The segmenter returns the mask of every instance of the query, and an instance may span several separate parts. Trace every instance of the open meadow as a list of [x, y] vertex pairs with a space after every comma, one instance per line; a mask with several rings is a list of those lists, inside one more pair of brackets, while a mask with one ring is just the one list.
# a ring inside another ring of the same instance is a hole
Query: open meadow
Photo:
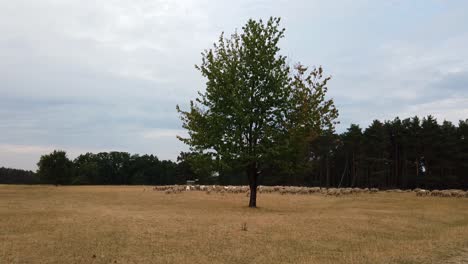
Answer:
[[183, 192], [179, 194], [170, 194], [154, 191], [148, 186], [119, 187], [115, 186], [64, 187], [44, 186], [14, 186], [0, 185], [0, 263], [466, 263], [468, 256], [468, 198], [418, 197], [413, 193], [390, 193], [360, 194], [345, 196], [259, 194], [257, 209], [247, 208], [248, 198], [245, 194], [207, 194], [203, 192]]

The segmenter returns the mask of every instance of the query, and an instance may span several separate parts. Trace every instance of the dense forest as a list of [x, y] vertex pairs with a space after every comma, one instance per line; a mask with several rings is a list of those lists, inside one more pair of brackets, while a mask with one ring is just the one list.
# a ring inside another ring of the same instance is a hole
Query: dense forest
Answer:
[[[375, 187], [384, 189], [395, 188], [405, 189], [418, 187], [432, 189], [461, 188], [468, 189], [468, 119], [455, 125], [445, 120], [439, 125], [437, 121], [432, 115], [421, 119], [417, 117], [387, 121], [374, 120], [370, 126], [364, 129], [356, 125], [352, 125], [342, 134], [326, 133], [311, 140], [307, 154], [308, 166], [289, 173], [276, 164], [268, 168], [264, 168], [260, 182], [265, 185], [291, 185], [331, 187]], [[245, 177], [232, 177], [221, 173], [220, 178], [222, 184], [246, 184]]]
[[[415, 117], [402, 120], [398, 118], [383, 122], [376, 120], [364, 130], [357, 125], [351, 125], [344, 133], [326, 133], [311, 140], [307, 155], [308, 165], [289, 173], [275, 163], [262, 169], [260, 184], [269, 185], [292, 185], [334, 187], [414, 188], [419, 187], [431, 189], [456, 188], [468, 188], [468, 120], [461, 121], [456, 125], [446, 121], [439, 124], [435, 118], [429, 116], [422, 119]], [[64, 151], [55, 151], [40, 158], [37, 172], [5, 168], [0, 168], [0, 184], [31, 184], [44, 183], [65, 185], [70, 184], [101, 184], [118, 185], [147, 184], [152, 185], [183, 184], [188, 180], [197, 180], [201, 184], [247, 184], [247, 178], [245, 174], [234, 169], [227, 170], [216, 166], [216, 162], [209, 158], [192, 153], [181, 153], [177, 161], [159, 160], [155, 155], [132, 155], [126, 152], [85, 153], [70, 161]]]
[[31, 171], [10, 168], [0, 167], [0, 184], [35, 184], [40, 183], [40, 180], [37, 174]]
[[56, 151], [47, 155], [43, 155], [38, 163], [38, 173], [42, 182], [52, 184], [69, 184], [118, 185], [137, 185], [141, 184], [158, 185], [163, 185], [181, 183], [185, 182], [184, 176], [178, 172], [178, 166], [175, 162], [164, 160], [160, 160], [154, 155], [141, 155], [136, 154], [132, 155], [126, 152], [103, 152], [95, 154], [91, 153], [82, 154], [72, 161], [68, 159], [64, 151]]
[[468, 120], [460, 121], [457, 126], [447, 121], [438, 124], [437, 120], [431, 116], [421, 119], [417, 117], [382, 122], [375, 120], [365, 130], [356, 125], [352, 125], [343, 133], [339, 135], [331, 133], [322, 136], [311, 142], [310, 149], [311, 169], [296, 177], [284, 178], [278, 177], [275, 183], [324, 186], [398, 188], [411, 188], [420, 187], [432, 189], [453, 188], [468, 188]]

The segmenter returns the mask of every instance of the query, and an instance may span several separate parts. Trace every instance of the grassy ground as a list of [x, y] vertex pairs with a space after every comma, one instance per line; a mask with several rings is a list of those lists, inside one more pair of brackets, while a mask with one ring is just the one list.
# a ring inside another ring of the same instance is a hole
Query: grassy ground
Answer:
[[[0, 263], [440, 263], [446, 261], [453, 263], [462, 263], [468, 244], [468, 199], [428, 197], [416, 197], [414, 193], [383, 193], [341, 197], [326, 197], [319, 195], [300, 196], [271, 194], [260, 194], [258, 199], [259, 209], [247, 209], [248, 197], [240, 194], [207, 194], [200, 192], [188, 192], [180, 194], [168, 194], [152, 191], [150, 187], [63, 187], [41, 186], [0, 186]], [[245, 222], [247, 230], [241, 230]]]

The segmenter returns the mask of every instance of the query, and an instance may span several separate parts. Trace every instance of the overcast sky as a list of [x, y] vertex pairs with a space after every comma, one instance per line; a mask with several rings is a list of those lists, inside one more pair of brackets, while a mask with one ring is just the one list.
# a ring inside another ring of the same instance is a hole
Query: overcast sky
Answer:
[[35, 170], [40, 155], [56, 149], [66, 150], [72, 159], [81, 153], [113, 150], [153, 154], [163, 159], [175, 160], [179, 152], [187, 148], [174, 137], [184, 134], [175, 109], [176, 104], [184, 106], [196, 96], [196, 91], [204, 89], [204, 81], [194, 67], [201, 60], [200, 51], [210, 47], [222, 31], [229, 33], [241, 28], [249, 18], [266, 19], [270, 16], [280, 16], [287, 36], [281, 41], [282, 53], [288, 57], [291, 64], [299, 61], [306, 65], [322, 65], [327, 73], [333, 76], [329, 86], [329, 95], [334, 98], [340, 114], [338, 131], [343, 131], [351, 122], [366, 126], [374, 119], [393, 119], [396, 115], [401, 117], [434, 115], [441, 121], [445, 119], [455, 122], [468, 116], [468, 1], [414, 0], [291, 1], [241, 0], [235, 1], [111, 0], [0, 0], [0, 166]]

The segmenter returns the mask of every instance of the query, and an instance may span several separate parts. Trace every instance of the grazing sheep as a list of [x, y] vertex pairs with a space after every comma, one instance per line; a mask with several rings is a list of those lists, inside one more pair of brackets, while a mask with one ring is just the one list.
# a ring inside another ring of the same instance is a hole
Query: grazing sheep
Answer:
[[[318, 194], [330, 196], [337, 196], [357, 194], [368, 193], [376, 193], [380, 191], [378, 188], [331, 188], [309, 187], [287, 186], [258, 186], [258, 193], [275, 193], [283, 195], [289, 194], [292, 195], [303, 195]], [[250, 193], [250, 186], [232, 186], [210, 185], [211, 186], [203, 185], [166, 185], [164, 186], [156, 186], [152, 187], [152, 190], [159, 191], [169, 194], [181, 193], [187, 191], [203, 191], [207, 194], [216, 193], [223, 195], [228, 194], [237, 194], [242, 193], [249, 197]], [[411, 190], [391, 189], [384, 191], [388, 192], [402, 193], [407, 192], [414, 192], [418, 196], [423, 197], [427, 196], [444, 197], [468, 198], [468, 191], [456, 189], [438, 190], [429, 191], [419, 188]]]
[[443, 190], [442, 192], [441, 190], [441, 195], [439, 196], [444, 197], [452, 197], [452, 192], [449, 190]]
[[348, 195], [353, 193], [353, 190], [352, 189], [347, 188], [345, 189], [344, 189], [340, 192], [344, 195]]
[[337, 196], [341, 196], [341, 194], [342, 194], [340, 189], [334, 188], [330, 188], [329, 190], [328, 188], [327, 195]]
[[451, 194], [452, 197], [456, 197], [461, 198], [459, 197], [464, 197], [464, 193], [465, 194], [463, 190], [450, 190]]
[[431, 193], [430, 192], [426, 190], [421, 189], [417, 191], [416, 194], [418, 196], [427, 196]]

